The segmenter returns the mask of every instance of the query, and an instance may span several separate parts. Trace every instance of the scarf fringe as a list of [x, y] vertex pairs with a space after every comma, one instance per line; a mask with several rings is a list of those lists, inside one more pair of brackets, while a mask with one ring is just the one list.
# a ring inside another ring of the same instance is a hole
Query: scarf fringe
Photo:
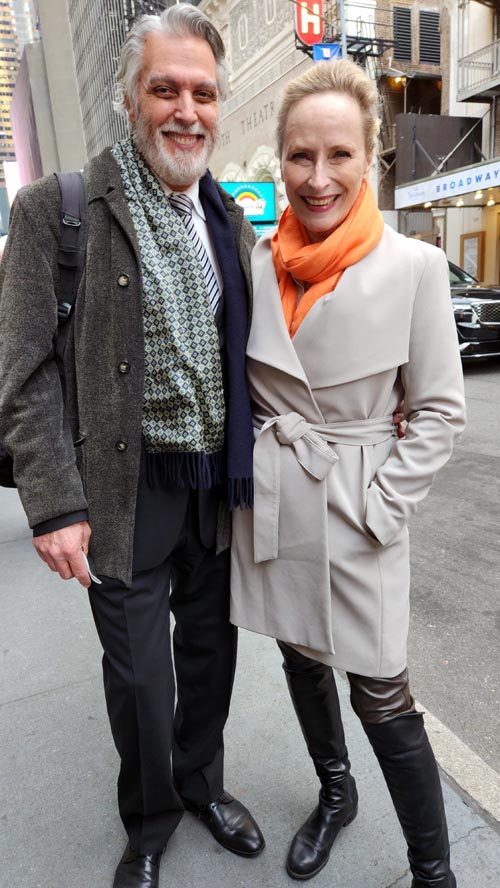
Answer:
[[253, 477], [245, 478], [228, 478], [228, 508], [231, 510], [238, 508], [242, 509], [253, 508], [254, 496]]
[[223, 467], [222, 452], [207, 454], [203, 452], [171, 452], [157, 453], [146, 451], [146, 464], [147, 482], [150, 487], [161, 485], [206, 490], [221, 484], [223, 473]]
[[[161, 485], [195, 489], [208, 490], [221, 484], [223, 477], [223, 453], [219, 452], [213, 454], [199, 453], [181, 453], [177, 452], [155, 453], [144, 450], [146, 461], [146, 476], [148, 485], [153, 488]], [[227, 480], [227, 504], [230, 511], [237, 508], [244, 509], [253, 508], [254, 494], [253, 477], [231, 478]]]

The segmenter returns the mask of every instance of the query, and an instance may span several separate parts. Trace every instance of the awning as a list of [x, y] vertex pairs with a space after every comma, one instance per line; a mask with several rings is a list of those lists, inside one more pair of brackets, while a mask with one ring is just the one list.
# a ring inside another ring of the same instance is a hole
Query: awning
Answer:
[[[420, 180], [398, 186], [395, 190], [395, 209], [401, 209], [424, 205], [429, 202], [434, 206], [455, 206], [457, 198], [464, 198], [464, 204], [476, 206], [486, 205], [488, 200], [500, 201], [500, 157], [492, 161], [484, 162], [459, 169], [443, 175], [436, 175]], [[477, 192], [482, 192], [482, 196], [476, 200]]]

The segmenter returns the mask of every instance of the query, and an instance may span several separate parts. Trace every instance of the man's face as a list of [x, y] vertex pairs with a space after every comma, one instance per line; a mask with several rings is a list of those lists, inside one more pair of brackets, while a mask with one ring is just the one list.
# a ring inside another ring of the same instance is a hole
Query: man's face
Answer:
[[134, 142], [154, 173], [173, 190], [183, 191], [204, 175], [215, 145], [219, 118], [219, 107], [215, 58], [209, 44], [202, 39], [190, 35], [180, 37], [153, 31], [145, 40], [142, 67], [139, 74], [135, 104], [129, 97], [126, 102], [129, 119], [132, 125]]

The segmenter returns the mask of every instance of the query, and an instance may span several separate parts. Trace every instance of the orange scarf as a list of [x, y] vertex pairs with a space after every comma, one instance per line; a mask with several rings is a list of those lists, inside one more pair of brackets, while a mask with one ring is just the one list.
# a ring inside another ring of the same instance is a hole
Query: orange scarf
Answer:
[[[306, 230], [289, 206], [285, 209], [271, 243], [273, 262], [278, 281], [286, 324], [292, 338], [307, 313], [317, 300], [335, 288], [344, 270], [362, 259], [378, 244], [382, 237], [384, 224], [382, 216], [376, 205], [373, 193], [368, 183], [364, 180], [357, 198], [345, 220], [325, 239], [316, 243], [310, 243]], [[295, 280], [311, 283], [297, 305], [297, 290]]]

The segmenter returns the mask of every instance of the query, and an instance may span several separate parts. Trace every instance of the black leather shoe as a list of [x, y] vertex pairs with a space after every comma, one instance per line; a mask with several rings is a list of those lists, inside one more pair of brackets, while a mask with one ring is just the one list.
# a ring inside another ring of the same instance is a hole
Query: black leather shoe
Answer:
[[127, 846], [118, 866], [115, 875], [113, 884], [113, 888], [159, 888], [159, 873], [161, 857], [163, 852], [152, 854], [139, 854]]
[[183, 803], [186, 809], [197, 816], [208, 828], [217, 842], [231, 852], [246, 857], [255, 857], [265, 848], [265, 842], [260, 829], [252, 816], [246, 807], [228, 793], [224, 791], [217, 800], [207, 805], [199, 805], [183, 798]]

